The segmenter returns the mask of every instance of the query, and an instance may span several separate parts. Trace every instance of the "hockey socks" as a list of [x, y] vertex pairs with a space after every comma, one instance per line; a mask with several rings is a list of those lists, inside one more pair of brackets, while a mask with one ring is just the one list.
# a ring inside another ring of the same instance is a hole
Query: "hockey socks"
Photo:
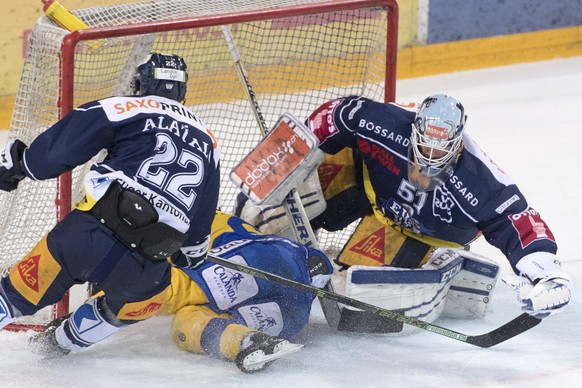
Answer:
[[[106, 338], [118, 331], [125, 325], [114, 318], [112, 319], [107, 313], [109, 310], [104, 301], [104, 297], [98, 298], [90, 299], [82, 305], [68, 317], [62, 317], [53, 321], [46, 327], [45, 331], [32, 337], [29, 342], [32, 352], [50, 357], [57, 357], [68, 354], [69, 352], [85, 348]], [[108, 320], [115, 320], [115, 325], [108, 322], [105, 318], [106, 315]]]

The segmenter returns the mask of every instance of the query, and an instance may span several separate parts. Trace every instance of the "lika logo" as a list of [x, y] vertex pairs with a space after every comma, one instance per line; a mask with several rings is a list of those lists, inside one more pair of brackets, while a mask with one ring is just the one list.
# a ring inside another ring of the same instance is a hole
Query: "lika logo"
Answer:
[[325, 192], [333, 180], [342, 169], [343, 167], [342, 165], [329, 163], [322, 163], [318, 168], [319, 179], [323, 191]]
[[385, 244], [385, 227], [382, 227], [375, 232], [361, 240], [361, 241], [351, 248], [349, 250], [355, 253], [362, 255], [379, 262], [384, 264], [384, 258], [383, 256]]
[[151, 315], [151, 314], [156, 312], [157, 311], [161, 308], [161, 303], [157, 303], [151, 302], [140, 310], [126, 313], [125, 315], [129, 317], [137, 317], [147, 315]]
[[20, 276], [28, 287], [37, 293], [39, 290], [38, 272], [39, 267], [40, 255], [36, 255], [26, 259], [19, 263], [17, 269]]

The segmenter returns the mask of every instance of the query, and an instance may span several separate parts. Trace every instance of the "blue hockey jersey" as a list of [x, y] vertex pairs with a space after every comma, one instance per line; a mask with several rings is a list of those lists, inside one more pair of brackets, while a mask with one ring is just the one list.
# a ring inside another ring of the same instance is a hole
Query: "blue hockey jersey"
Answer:
[[75, 109], [36, 138], [24, 152], [23, 160], [27, 176], [35, 180], [54, 178], [61, 174], [87, 162], [104, 148], [107, 153], [103, 161], [93, 165], [84, 180], [86, 199], [77, 205], [80, 210], [88, 210], [105, 192], [112, 181], [117, 180], [120, 184], [144, 195], [155, 207], [159, 216], [159, 220], [188, 235], [185, 245], [200, 247], [202, 254], [206, 251], [212, 221], [217, 203], [220, 180], [219, 171], [220, 152], [213, 135], [197, 115], [184, 106], [173, 100], [152, 95], [139, 97], [113, 97], [88, 103]]
[[386, 224], [396, 227], [404, 233], [433, 246], [468, 245], [482, 234], [488, 242], [501, 250], [513, 266], [524, 256], [532, 252], [543, 251], [555, 253], [557, 248], [553, 234], [537, 211], [530, 207], [526, 199], [511, 178], [488, 157], [465, 132], [463, 137], [464, 148], [452, 175], [444, 184], [429, 192], [418, 191], [408, 182], [407, 155], [417, 104], [411, 104], [406, 106], [393, 103], [383, 104], [363, 97], [351, 96], [326, 102], [310, 115], [307, 123], [321, 141], [320, 147], [325, 153], [334, 154], [347, 147], [351, 148], [363, 161], [363, 185], [377, 218]]
[[[297, 333], [307, 324], [314, 296], [304, 292], [211, 263], [207, 263], [197, 269], [183, 269], [187, 274], [200, 286], [209, 299], [209, 307], [218, 313], [228, 312], [236, 322], [271, 335], [289, 339]], [[293, 241], [274, 235], [260, 235], [253, 227], [236, 217], [232, 217], [224, 213], [217, 213], [213, 226], [212, 252], [226, 259], [306, 284], [311, 282], [308, 265], [308, 256], [315, 254], [323, 258], [331, 271], [331, 263], [321, 251], [305, 247]]]

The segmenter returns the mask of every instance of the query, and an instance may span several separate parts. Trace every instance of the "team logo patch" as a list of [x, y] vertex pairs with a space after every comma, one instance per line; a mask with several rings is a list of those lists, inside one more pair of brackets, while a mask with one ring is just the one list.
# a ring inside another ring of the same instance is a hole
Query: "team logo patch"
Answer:
[[544, 239], [548, 239], [555, 242], [554, 236], [540, 216], [538, 212], [533, 209], [528, 209], [527, 211], [517, 214], [513, 214], [508, 216], [514, 228], [518, 234], [522, 248], [524, 248], [536, 241]]
[[452, 209], [455, 205], [451, 195], [444, 187], [438, 186], [435, 190], [433, 200], [433, 215], [443, 221], [448, 223], [452, 223]]

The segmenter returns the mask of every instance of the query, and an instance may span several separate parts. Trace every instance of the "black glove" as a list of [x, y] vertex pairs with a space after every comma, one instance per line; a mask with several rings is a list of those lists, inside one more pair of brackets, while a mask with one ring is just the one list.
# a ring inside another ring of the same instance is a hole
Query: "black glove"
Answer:
[[179, 267], [192, 269], [196, 269], [205, 263], [205, 256], [201, 257], [197, 257], [195, 258], [190, 256], [186, 256], [180, 249], [178, 251], [171, 255], [170, 259], [173, 264]]
[[6, 148], [0, 155], [0, 189], [8, 192], [17, 188], [19, 182], [26, 176], [22, 163], [22, 158], [24, 150], [27, 148], [27, 145], [18, 139], [7, 143]]

